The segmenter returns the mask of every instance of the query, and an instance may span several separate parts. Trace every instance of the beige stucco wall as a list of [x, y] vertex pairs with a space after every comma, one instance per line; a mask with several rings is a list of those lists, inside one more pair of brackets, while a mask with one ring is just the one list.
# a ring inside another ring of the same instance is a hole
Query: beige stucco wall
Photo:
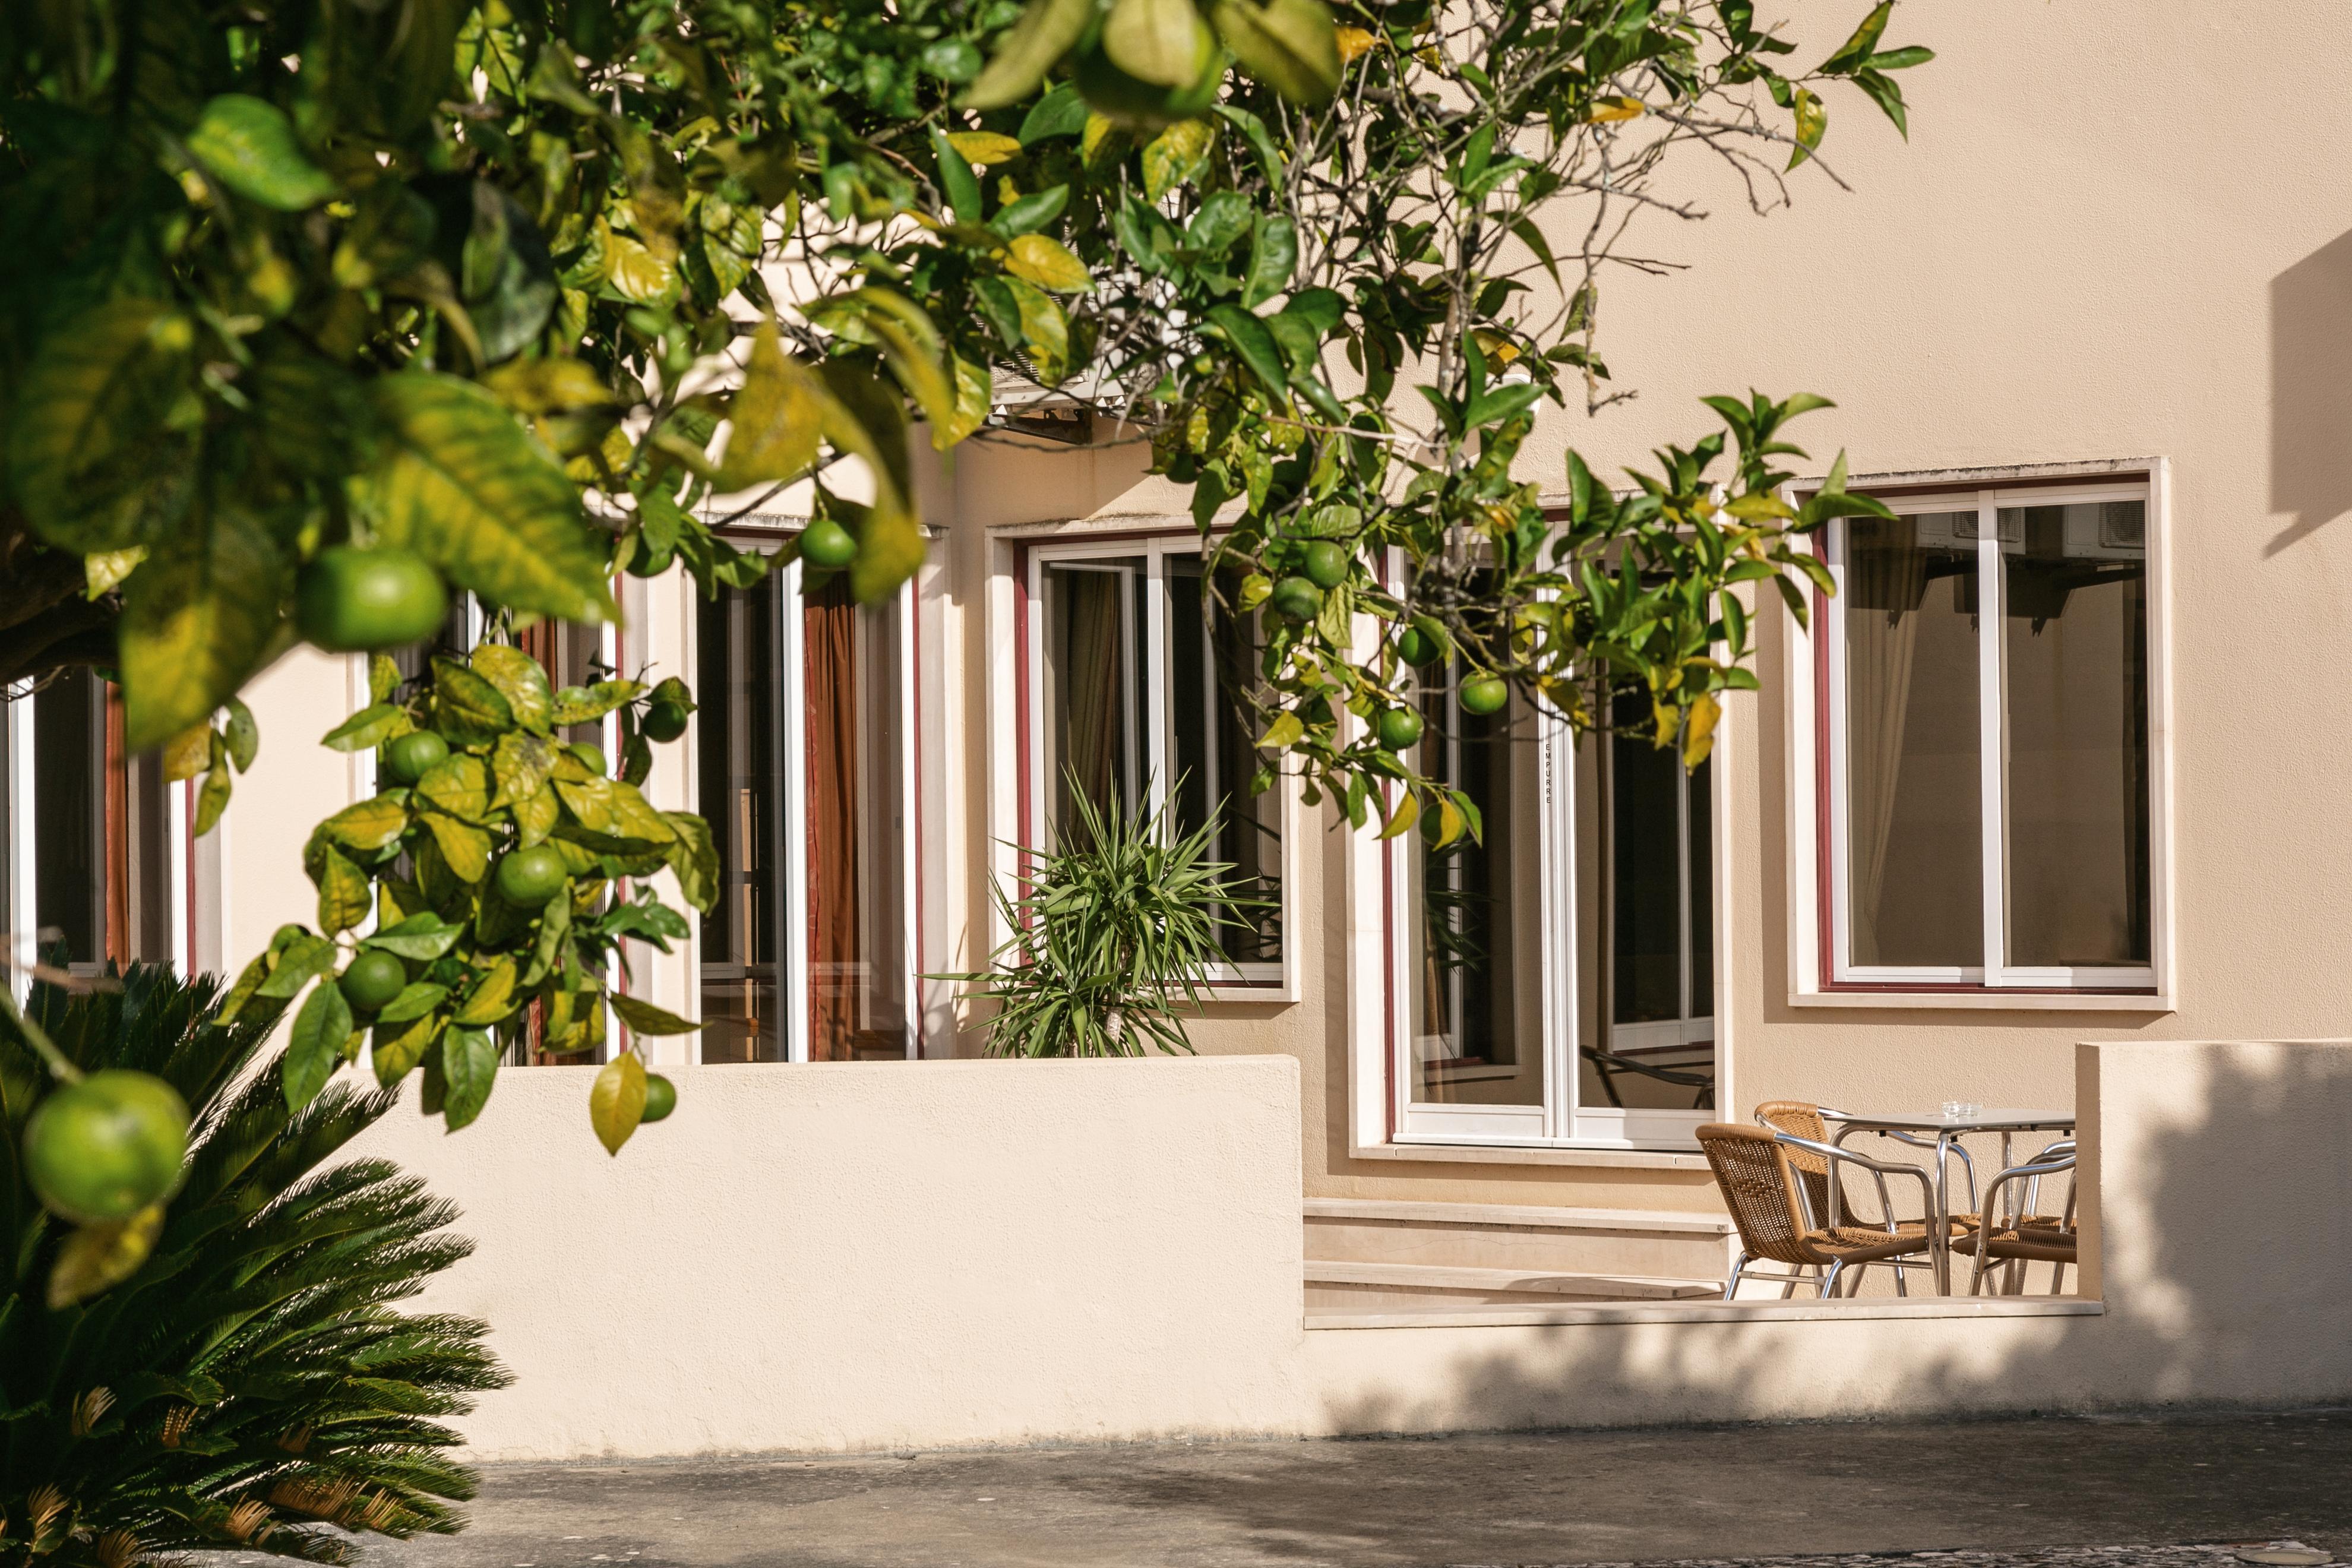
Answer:
[[532, 1458], [986, 1444], [1288, 1429], [1297, 1423], [1301, 1264], [1294, 1062], [1265, 1057], [1210, 1062], [841, 1063], [676, 1068], [679, 1108], [608, 1158], [586, 1121], [591, 1068], [507, 1071], [479, 1122], [452, 1136], [402, 1105], [366, 1137], [365, 1151], [398, 1159], [465, 1210], [458, 1228], [480, 1245], [419, 1303], [484, 1317], [516, 1385], [487, 1397], [464, 1430], [481, 1458]]
[[682, 1068], [680, 1109], [610, 1159], [588, 1133], [584, 1068], [506, 1073], [481, 1122], [454, 1136], [399, 1107], [362, 1143], [423, 1173], [479, 1246], [418, 1304], [483, 1315], [517, 1380], [463, 1425], [480, 1458], [547, 1458], [1521, 1426], [2222, 1402], [2332, 1402], [2352, 1394], [2352, 1172], [2339, 1140], [2352, 1115], [2352, 1042], [2315, 1045], [2108, 1043], [2077, 1052], [2088, 1166], [2086, 1300], [1631, 1304], [1491, 1316], [1480, 1325], [1302, 1330], [1296, 1065], [1286, 1057], [1127, 1062], [975, 1062]]

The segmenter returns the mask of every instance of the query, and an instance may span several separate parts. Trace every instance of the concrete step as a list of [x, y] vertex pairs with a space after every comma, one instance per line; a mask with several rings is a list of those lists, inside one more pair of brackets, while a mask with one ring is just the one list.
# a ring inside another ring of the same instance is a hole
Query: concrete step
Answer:
[[1688, 1212], [1310, 1197], [1305, 1204], [1305, 1256], [1308, 1260], [1517, 1271], [1523, 1273], [1721, 1279], [1727, 1270], [1733, 1224], [1727, 1215]]
[[1458, 1310], [1465, 1307], [1557, 1304], [1568, 1301], [1654, 1301], [1719, 1297], [1721, 1280], [1586, 1272], [1537, 1273], [1511, 1268], [1310, 1260], [1305, 1266], [1306, 1306], [1308, 1313]]

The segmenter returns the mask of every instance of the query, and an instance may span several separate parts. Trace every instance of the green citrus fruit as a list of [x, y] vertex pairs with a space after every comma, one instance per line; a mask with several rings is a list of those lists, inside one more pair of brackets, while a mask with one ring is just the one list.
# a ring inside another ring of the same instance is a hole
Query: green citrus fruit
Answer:
[[1321, 611], [1324, 596], [1322, 589], [1305, 576], [1290, 576], [1280, 580], [1272, 590], [1269, 602], [1277, 612], [1301, 622], [1312, 620]]
[[25, 1129], [22, 1150], [28, 1179], [44, 1206], [63, 1218], [84, 1224], [125, 1219], [168, 1196], [178, 1185], [186, 1152], [189, 1114], [182, 1097], [162, 1079], [136, 1071], [109, 1068], [57, 1089], [37, 1103]]
[[345, 1000], [358, 1012], [373, 1012], [389, 1004], [408, 984], [405, 964], [394, 953], [371, 948], [358, 952], [338, 981]]
[[667, 1117], [675, 1108], [677, 1101], [677, 1091], [671, 1080], [657, 1073], [648, 1073], [646, 1077], [645, 1105], [640, 1119], [641, 1123], [658, 1121]]
[[322, 552], [300, 572], [296, 587], [296, 622], [305, 639], [329, 651], [364, 651], [408, 645], [432, 636], [441, 626], [447, 611], [447, 593], [437, 572], [421, 558], [404, 550], [332, 546]]
[[1376, 736], [1381, 746], [1390, 752], [1402, 752], [1414, 745], [1422, 736], [1423, 726], [1421, 717], [1409, 708], [1391, 708], [1381, 712], [1375, 722]]
[[606, 776], [609, 764], [603, 749], [593, 742], [581, 742], [572, 743], [564, 749], [593, 775], [600, 777]]
[[384, 762], [386, 772], [395, 783], [412, 785], [433, 767], [447, 757], [449, 749], [442, 736], [432, 731], [418, 731], [394, 738], [385, 748]]
[[512, 852], [499, 860], [495, 875], [497, 891], [507, 903], [518, 909], [536, 909], [548, 903], [568, 882], [568, 871], [561, 853], [543, 844]]
[[684, 705], [677, 701], [665, 700], [650, 704], [639, 723], [639, 732], [653, 742], [665, 743], [676, 741], [684, 733], [688, 722], [688, 712]]
[[1410, 666], [1423, 668], [1443, 656], [1444, 648], [1444, 637], [1433, 626], [1417, 620], [1408, 625], [1398, 636], [1395, 645], [1400, 658]]
[[1481, 674], [1465, 679], [1458, 688], [1457, 701], [1465, 712], [1476, 715], [1490, 715], [1503, 709], [1508, 700], [1509, 689], [1507, 683], [1493, 674]]
[[1347, 578], [1350, 563], [1349, 552], [1339, 544], [1327, 541], [1317, 541], [1307, 545], [1302, 554], [1302, 574], [1318, 587], [1327, 590], [1336, 588]]
[[802, 559], [815, 567], [835, 570], [846, 567], [857, 557], [858, 542], [839, 522], [830, 519], [817, 519], [802, 532], [800, 550]]

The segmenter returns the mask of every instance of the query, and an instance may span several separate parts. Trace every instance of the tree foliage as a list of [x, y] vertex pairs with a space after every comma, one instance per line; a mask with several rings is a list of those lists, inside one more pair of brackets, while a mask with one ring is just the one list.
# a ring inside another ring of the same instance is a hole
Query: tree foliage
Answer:
[[819, 474], [816, 504], [859, 540], [849, 578], [864, 597], [888, 592], [919, 562], [908, 426], [941, 450], [990, 427], [1003, 382], [1021, 378], [1151, 433], [1158, 469], [1187, 483], [1256, 597], [1288, 574], [1302, 539], [1345, 542], [1355, 570], [1266, 649], [1268, 744], [1339, 791], [1351, 810], [1419, 796], [1409, 768], [1344, 722], [1400, 698], [1392, 637], [1423, 612], [1479, 663], [1561, 701], [1594, 668], [1652, 689], [1663, 733], [1705, 718], [1746, 652], [1730, 593], [1804, 563], [1777, 487], [1789, 405], [1757, 401], [1719, 437], [1664, 455], [1630, 503], [1572, 474], [1578, 511], [1555, 523], [1510, 461], [1539, 403], [1602, 395], [1599, 288], [1626, 217], [1645, 206], [1692, 215], [1653, 185], [1668, 153], [1693, 144], [1731, 163], [1768, 203], [1783, 167], [1817, 160], [1829, 83], [1849, 83], [1903, 124], [1895, 77], [1928, 51], [1883, 46], [1890, 0], [1809, 71], [1747, 0], [1517, 0], [1465, 6], [1307, 0], [916, 0], [810, 10], [751, 0], [37, 0], [0, 20], [0, 681], [84, 661], [118, 674], [134, 748], [204, 725], [292, 636], [288, 596], [304, 563], [340, 542], [418, 552], [455, 584], [523, 616], [609, 616], [608, 572], [684, 566], [709, 589], [761, 572], [709, 531], [712, 500]]
[[454, 1212], [383, 1160], [332, 1161], [346, 1143], [391, 1108], [390, 1094], [331, 1091], [293, 1112], [270, 1075], [247, 1072], [268, 1031], [259, 1019], [216, 1023], [217, 984], [141, 966], [112, 989], [78, 995], [36, 986], [27, 1010], [35, 1028], [80, 1070], [129, 1069], [162, 1076], [196, 1110], [196, 1134], [183, 1185], [157, 1218], [152, 1253], [123, 1267], [41, 1211], [13, 1156], [18, 1131], [48, 1087], [47, 1067], [19, 1025], [0, 1016], [0, 1108], [7, 1123], [8, 1178], [0, 1184], [0, 1236], [11, 1272], [0, 1295], [0, 1563], [113, 1568], [176, 1551], [226, 1550], [344, 1562], [350, 1532], [450, 1532], [462, 1520], [447, 1504], [472, 1495], [472, 1476], [446, 1457], [457, 1438], [441, 1420], [506, 1381], [474, 1320], [398, 1312], [394, 1306], [470, 1248], [445, 1233]]

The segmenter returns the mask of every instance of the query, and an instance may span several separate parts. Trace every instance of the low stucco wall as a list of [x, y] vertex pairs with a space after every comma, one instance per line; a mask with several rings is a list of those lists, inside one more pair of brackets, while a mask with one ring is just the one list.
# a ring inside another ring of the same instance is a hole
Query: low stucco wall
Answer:
[[488, 1398], [464, 1428], [478, 1458], [553, 1458], [1619, 1424], [2204, 1403], [2304, 1403], [2352, 1397], [2352, 1042], [2313, 1044], [2085, 1044], [2077, 1052], [2086, 1175], [2083, 1298], [2053, 1301], [1663, 1304], [1588, 1311], [1612, 1320], [1302, 1330], [1298, 1070], [1288, 1056], [1097, 1063], [983, 1061], [679, 1068], [680, 1110], [609, 1160], [587, 1132], [588, 1068], [508, 1072], [479, 1124], [451, 1138], [404, 1109], [370, 1137], [460, 1205], [478, 1247], [423, 1303], [487, 1317], [518, 1384]]
[[479, 1245], [418, 1304], [486, 1318], [516, 1384], [487, 1397], [463, 1427], [477, 1458], [536, 1458], [1002, 1444], [1296, 1429], [1301, 1309], [1297, 1068], [1292, 1058], [1196, 1060], [887, 1063], [666, 1068], [680, 1087], [679, 1109], [608, 1158], [587, 1125], [588, 1068], [506, 1071], [479, 1122], [452, 1136], [403, 1105], [370, 1132], [364, 1151], [398, 1159], [465, 1211], [457, 1228]]

